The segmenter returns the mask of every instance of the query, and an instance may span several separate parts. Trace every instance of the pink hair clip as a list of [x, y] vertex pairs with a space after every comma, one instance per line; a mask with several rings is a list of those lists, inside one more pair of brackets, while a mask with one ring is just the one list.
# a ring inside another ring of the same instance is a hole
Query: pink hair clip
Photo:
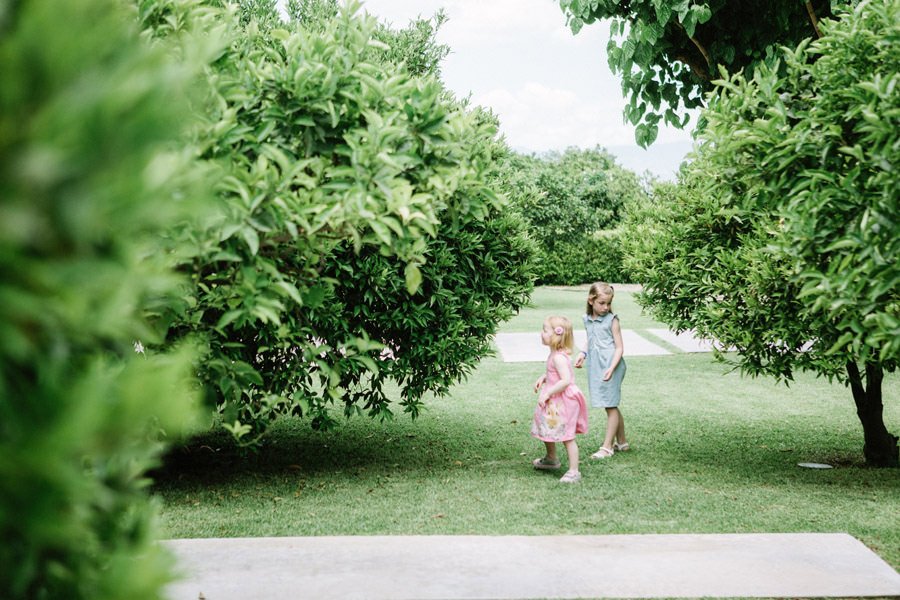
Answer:
[[554, 329], [555, 334], [560, 335], [562, 335], [564, 330], [563, 329], [562, 327], [558, 326]]

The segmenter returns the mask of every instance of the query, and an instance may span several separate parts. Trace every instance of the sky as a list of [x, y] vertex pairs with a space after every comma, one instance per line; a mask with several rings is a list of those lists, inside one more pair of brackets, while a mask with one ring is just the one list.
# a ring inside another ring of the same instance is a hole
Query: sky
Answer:
[[661, 127], [658, 140], [645, 151], [634, 143], [633, 126], [624, 122], [623, 109], [625, 102], [619, 79], [611, 73], [607, 64], [608, 23], [596, 23], [586, 26], [576, 35], [571, 34], [557, 0], [362, 0], [362, 10], [399, 29], [417, 17], [430, 18], [442, 7], [449, 18], [438, 32], [437, 41], [450, 46], [451, 52], [441, 65], [442, 80], [458, 97], [470, 97], [473, 104], [490, 108], [499, 119], [501, 132], [513, 149], [526, 153], [541, 153], [575, 147], [584, 149], [602, 146], [615, 155], [620, 164], [638, 173], [649, 172], [663, 179], [673, 180], [675, 171], [691, 146], [690, 132]]

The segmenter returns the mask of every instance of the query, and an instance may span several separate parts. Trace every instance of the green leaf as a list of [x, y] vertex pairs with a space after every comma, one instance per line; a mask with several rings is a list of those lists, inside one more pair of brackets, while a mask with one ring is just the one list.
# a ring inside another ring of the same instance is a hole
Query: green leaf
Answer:
[[252, 431], [251, 425], [244, 424], [237, 420], [232, 423], [223, 423], [222, 425], [224, 429], [231, 433], [236, 440], [240, 440]]
[[246, 312], [242, 309], [234, 309], [224, 313], [217, 322], [215, 328], [219, 330], [223, 330], [229, 325], [236, 320]]
[[301, 294], [294, 285], [289, 282], [282, 280], [276, 282], [275, 286], [281, 289], [292, 299], [298, 304], [303, 304], [303, 300]]
[[327, 292], [327, 287], [324, 285], [315, 285], [306, 289], [303, 293], [303, 301], [302, 303], [311, 308], [315, 308], [320, 307], [326, 296]]
[[418, 290], [422, 282], [422, 273], [418, 266], [412, 263], [408, 263], [405, 268], [406, 291], [411, 295], [415, 294]]
[[259, 248], [259, 236], [255, 229], [246, 225], [239, 230], [250, 251], [251, 255], [257, 255]]
[[709, 21], [712, 16], [712, 12], [708, 5], [704, 5], [698, 4], [691, 7], [691, 9], [695, 16], [696, 22], [699, 24], [703, 24]]

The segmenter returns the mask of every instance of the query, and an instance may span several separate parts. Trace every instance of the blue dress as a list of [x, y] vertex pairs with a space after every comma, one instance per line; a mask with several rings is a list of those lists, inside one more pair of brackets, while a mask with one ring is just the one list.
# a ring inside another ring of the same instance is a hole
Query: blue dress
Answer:
[[625, 357], [621, 358], [609, 381], [603, 381], [603, 374], [611, 366], [615, 351], [615, 344], [612, 332], [613, 321], [618, 318], [615, 314], [610, 312], [601, 317], [593, 317], [586, 314], [582, 317], [587, 336], [586, 362], [590, 400], [593, 407], [613, 408], [619, 405], [621, 397], [621, 384], [626, 371]]

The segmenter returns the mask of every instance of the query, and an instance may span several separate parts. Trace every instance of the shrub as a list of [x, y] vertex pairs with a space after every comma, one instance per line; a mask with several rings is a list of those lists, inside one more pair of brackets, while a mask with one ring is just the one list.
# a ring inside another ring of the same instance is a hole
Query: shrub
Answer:
[[561, 244], [552, 252], [540, 252], [535, 260], [536, 281], [542, 284], [567, 285], [577, 285], [597, 281], [630, 282], [632, 278], [624, 265], [619, 230], [602, 230], [589, 235], [582, 242]]
[[572, 148], [561, 154], [550, 154], [542, 157], [515, 155], [505, 164], [505, 175], [516, 209], [528, 224], [528, 231], [538, 248], [535, 264], [536, 283], [565, 285], [580, 284], [601, 280], [626, 282], [632, 279], [623, 265], [617, 228], [630, 204], [641, 201], [646, 195], [639, 177], [615, 164], [614, 158], [603, 149], [581, 150]]
[[144, 476], [166, 444], [196, 425], [197, 399], [190, 369], [194, 353], [187, 347], [153, 355], [134, 351], [161, 338], [161, 333], [140, 315], [147, 305], [163, 306], [177, 290], [169, 254], [157, 251], [160, 232], [193, 210], [184, 157], [166, 149], [187, 121], [188, 83], [197, 79], [202, 61], [197, 53], [191, 65], [170, 63], [162, 46], [149, 50], [120, 4], [112, 0], [86, 0], [75, 3], [36, 1], [7, 4], [0, 13], [0, 172], [0, 435], [0, 593], [3, 598], [129, 599], [158, 598], [170, 577], [168, 560], [154, 542], [153, 514]]
[[[235, 40], [211, 73], [216, 90], [208, 106], [208, 124], [199, 134], [204, 162], [221, 170], [216, 218], [182, 233], [195, 244], [192, 258], [182, 266], [194, 279], [182, 312], [171, 316], [170, 341], [197, 333], [210, 349], [197, 366], [226, 427], [248, 444], [257, 441], [270, 420], [283, 413], [309, 417], [317, 428], [331, 424], [330, 406], [343, 402], [345, 413], [391, 414], [381, 388], [387, 377], [400, 384], [404, 407], [413, 414], [424, 392], [442, 393], [489, 351], [489, 339], [497, 324], [526, 302], [531, 282], [521, 224], [502, 215], [505, 203], [492, 181], [494, 166], [504, 152], [493, 119], [454, 100], [435, 77], [411, 75], [403, 66], [390, 63], [385, 31], [351, 4], [331, 19], [325, 9], [315, 18], [274, 26], [265, 18], [233, 26]], [[422, 43], [422, 37], [398, 37], [398, 43]]]

